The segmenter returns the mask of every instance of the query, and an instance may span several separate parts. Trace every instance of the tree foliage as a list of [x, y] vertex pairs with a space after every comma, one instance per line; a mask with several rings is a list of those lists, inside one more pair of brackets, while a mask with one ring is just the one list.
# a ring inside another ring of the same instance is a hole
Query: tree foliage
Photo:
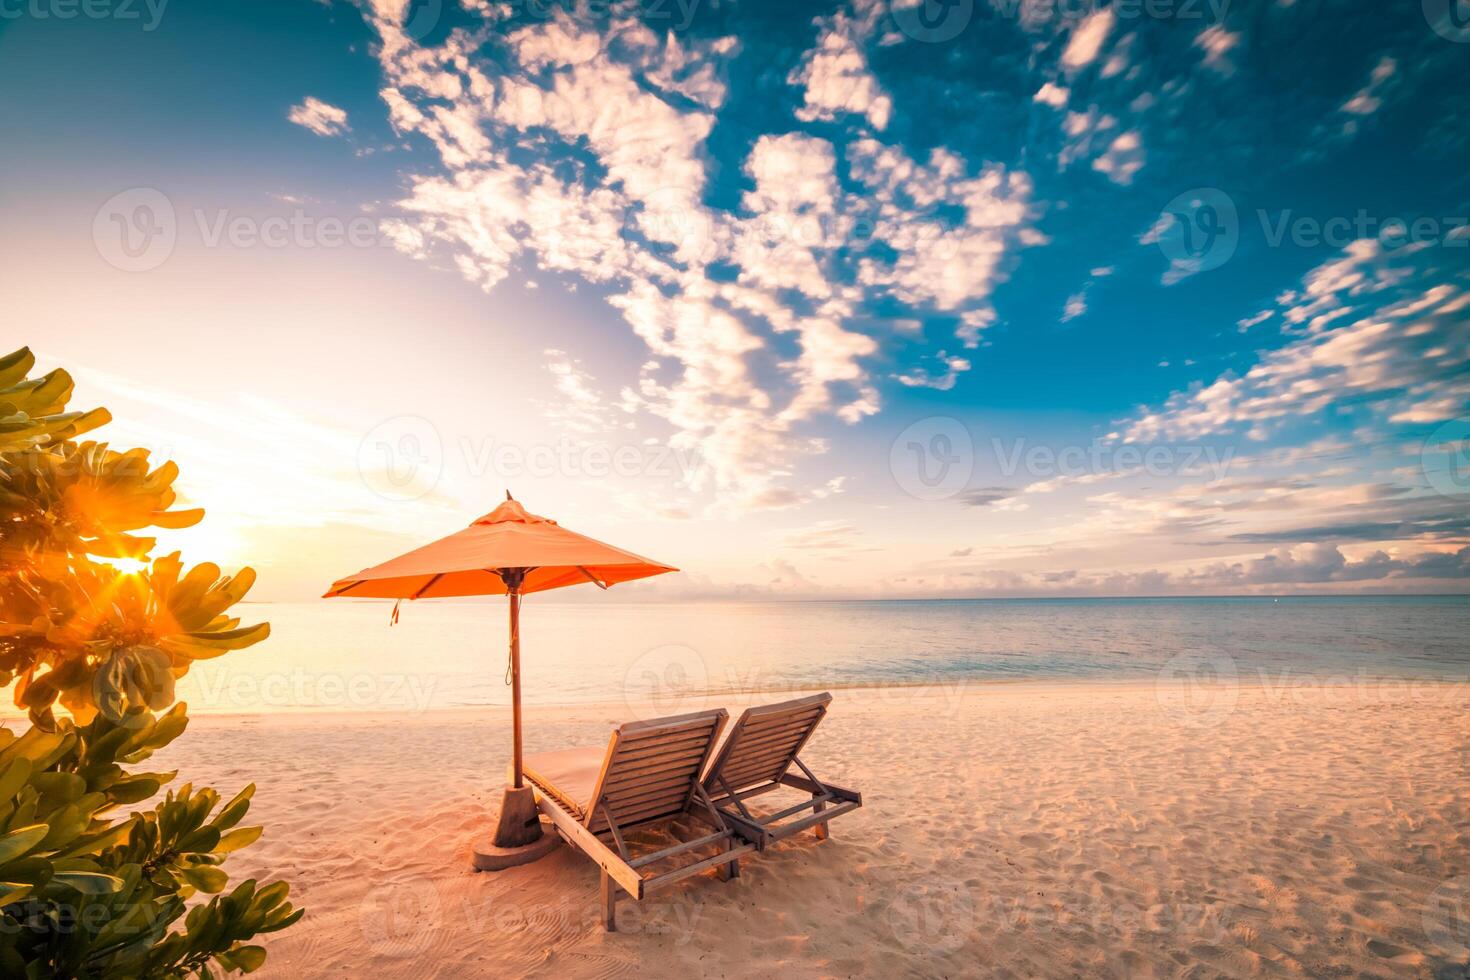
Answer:
[[0, 684], [8, 685], [31, 723], [23, 735], [0, 725], [0, 976], [35, 977], [179, 977], [258, 968], [266, 951], [250, 939], [292, 925], [303, 914], [287, 900], [288, 884], [246, 881], [226, 892], [225, 858], [259, 838], [262, 828], [238, 826], [248, 810], [253, 784], [222, 805], [218, 792], [185, 784], [145, 808], [176, 774], [132, 769], [185, 731], [186, 705], [174, 703], [174, 684], [194, 663], [265, 640], [269, 624], [244, 626], [228, 610], [248, 592], [256, 578], [250, 568], [228, 577], [208, 562], [186, 570], [177, 553], [152, 560], [153, 538], [139, 531], [190, 526], [204, 517], [201, 509], [176, 509], [175, 465], [153, 466], [146, 450], [119, 451], [75, 439], [110, 420], [106, 411], [68, 412], [73, 383], [64, 370], [28, 380], [34, 359], [27, 349], [0, 358]]

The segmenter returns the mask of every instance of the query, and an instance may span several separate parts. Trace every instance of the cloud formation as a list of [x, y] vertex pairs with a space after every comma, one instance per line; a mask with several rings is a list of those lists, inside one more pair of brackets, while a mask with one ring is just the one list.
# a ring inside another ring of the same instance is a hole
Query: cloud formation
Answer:
[[343, 134], [350, 130], [345, 110], [316, 98], [308, 96], [302, 103], [292, 106], [289, 111], [287, 117], [290, 122], [303, 127], [320, 136], [331, 136]]
[[[401, 251], [426, 260], [445, 255], [466, 278], [492, 290], [525, 261], [596, 284], [651, 355], [637, 378], [623, 385], [622, 403], [644, 418], [667, 422], [675, 448], [697, 449], [703, 465], [689, 486], [724, 507], [789, 507], [822, 494], [793, 475], [801, 459], [825, 447], [805, 430], [825, 417], [852, 424], [878, 411], [882, 399], [871, 366], [883, 339], [857, 326], [879, 303], [895, 302], [952, 316], [958, 341], [971, 347], [995, 317], [989, 297], [1008, 274], [1017, 248], [1037, 242], [1028, 175], [999, 164], [973, 164], [951, 149], [936, 146], [923, 163], [871, 134], [884, 130], [892, 105], [870, 73], [860, 44], [871, 34], [876, 14], [820, 19], [817, 43], [788, 79], [803, 95], [795, 116], [806, 123], [852, 121], [860, 130], [838, 145], [824, 135], [798, 131], [758, 134], [738, 167], [749, 183], [734, 206], [709, 205], [709, 138], [725, 94], [724, 67], [739, 45], [732, 37], [701, 41], [659, 36], [632, 19], [583, 24], [564, 14], [501, 31], [492, 19], [482, 31], [456, 31], [436, 48], [419, 46], [386, 7], [372, 20], [381, 37], [382, 95], [394, 127], [432, 142], [444, 172], [417, 174], [384, 231]], [[898, 372], [900, 384], [948, 389], [971, 360], [940, 354], [944, 373]], [[839, 154], [860, 191], [845, 189], [838, 175]]]

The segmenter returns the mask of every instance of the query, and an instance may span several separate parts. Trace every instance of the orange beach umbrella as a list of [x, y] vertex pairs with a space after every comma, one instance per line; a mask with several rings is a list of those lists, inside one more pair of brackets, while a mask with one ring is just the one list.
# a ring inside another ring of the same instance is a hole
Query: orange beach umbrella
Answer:
[[531, 514], [508, 494], [505, 502], [461, 531], [335, 582], [324, 597], [417, 599], [506, 594], [510, 599], [510, 668], [512, 689], [514, 746], [513, 760], [514, 788], [523, 787], [519, 639], [519, 607], [524, 594], [589, 582], [605, 589], [610, 585], [678, 570], [566, 529], [549, 519]]

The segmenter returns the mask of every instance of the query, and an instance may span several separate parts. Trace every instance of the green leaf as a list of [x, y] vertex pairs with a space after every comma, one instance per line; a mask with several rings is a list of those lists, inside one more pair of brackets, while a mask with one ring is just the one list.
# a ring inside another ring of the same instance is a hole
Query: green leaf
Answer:
[[161, 787], [160, 781], [153, 776], [139, 775], [119, 780], [108, 789], [108, 794], [115, 803], [126, 804], [138, 802], [154, 796]]
[[10, 904], [26, 897], [31, 892], [33, 887], [30, 883], [7, 882], [0, 882], [0, 907]]
[[[266, 951], [264, 947], [256, 945], [246, 945], [233, 948], [227, 955], [233, 968], [238, 969], [243, 973], [251, 973], [260, 967], [266, 961]], [[224, 955], [219, 958], [224, 961]]]
[[210, 894], [216, 894], [224, 888], [228, 881], [228, 874], [218, 868], [206, 865], [200, 865], [178, 869], [180, 874], [188, 882], [201, 891]]
[[0, 801], [9, 800], [28, 782], [33, 766], [30, 760], [22, 757], [13, 760], [0, 777]]
[[84, 894], [93, 895], [109, 894], [120, 891], [124, 884], [122, 880], [114, 876], [95, 872], [60, 872], [53, 876], [52, 883], [66, 886]]
[[27, 853], [47, 836], [51, 828], [46, 824], [34, 824], [29, 826], [22, 827], [0, 837], [0, 865], [13, 860]]
[[248, 785], [237, 794], [222, 810], [218, 817], [213, 821], [213, 825], [222, 830], [227, 830], [239, 822], [248, 810], [250, 800], [256, 788], [254, 783]]
[[258, 840], [264, 831], [262, 826], [238, 828], [230, 831], [222, 836], [213, 850], [218, 853], [229, 853], [246, 847]]
[[302, 918], [305, 912], [305, 908], [296, 908], [284, 917], [278, 918], [274, 916], [262, 927], [257, 931], [260, 933], [268, 933], [282, 930], [294, 924]]

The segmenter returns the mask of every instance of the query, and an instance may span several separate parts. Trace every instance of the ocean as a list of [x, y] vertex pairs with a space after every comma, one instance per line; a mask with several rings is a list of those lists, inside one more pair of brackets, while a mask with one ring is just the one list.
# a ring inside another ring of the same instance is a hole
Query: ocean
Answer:
[[[957, 686], [1021, 680], [1137, 680], [1202, 672], [1280, 685], [1304, 678], [1470, 679], [1470, 597], [1304, 597], [657, 603], [563, 601], [532, 595], [522, 605], [523, 696], [526, 703], [682, 703], [688, 695], [887, 686]], [[391, 603], [343, 600], [245, 604], [236, 609], [246, 622], [270, 621], [273, 636], [258, 646], [198, 664], [179, 682], [178, 695], [196, 713], [252, 713], [286, 711], [415, 711], [508, 703], [506, 603], [502, 601], [404, 603], [398, 624], [390, 625]]]

